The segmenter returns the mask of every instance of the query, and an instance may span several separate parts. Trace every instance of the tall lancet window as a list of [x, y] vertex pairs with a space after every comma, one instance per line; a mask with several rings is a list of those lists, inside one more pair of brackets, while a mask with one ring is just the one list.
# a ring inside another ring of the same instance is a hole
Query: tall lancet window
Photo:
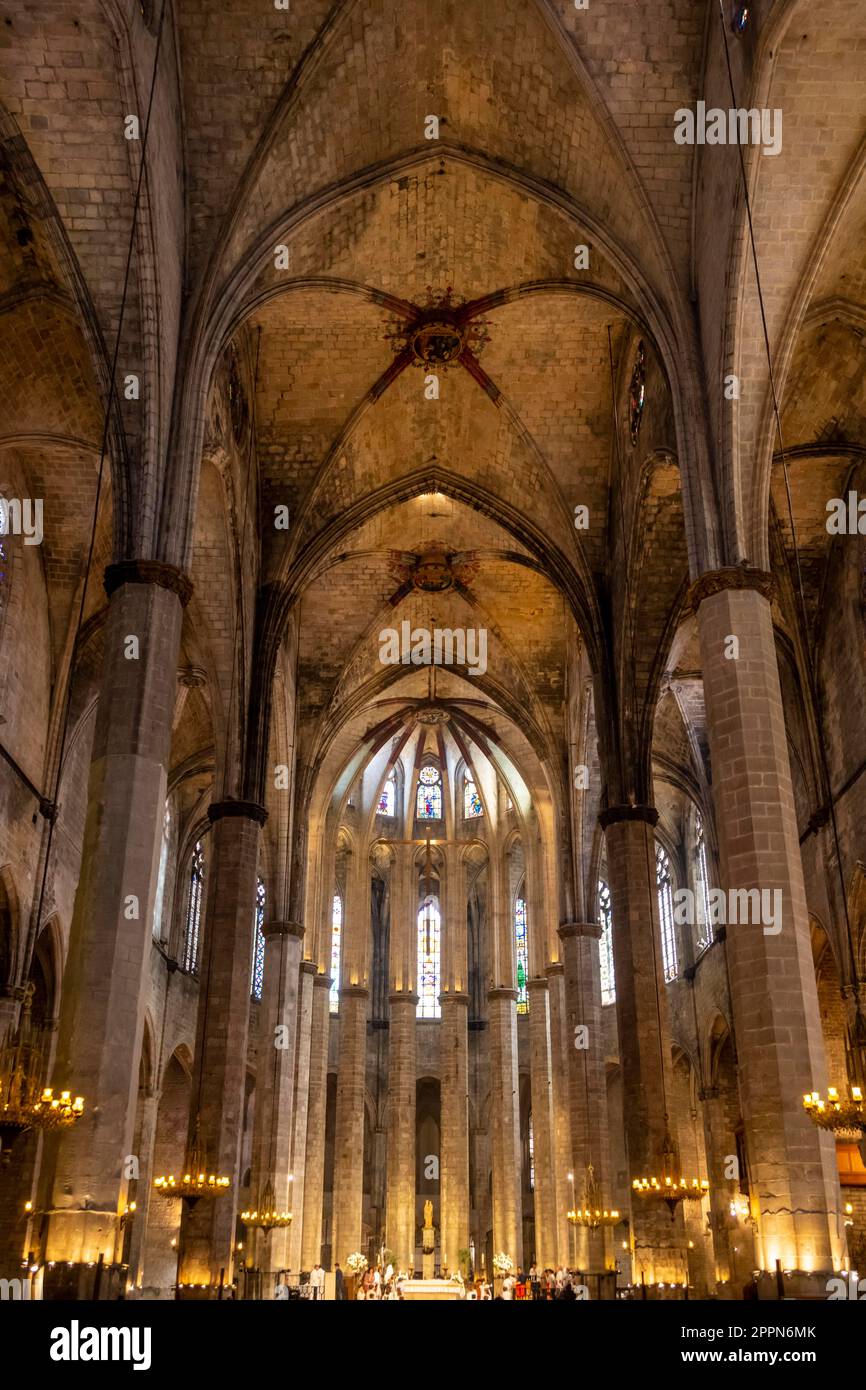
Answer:
[[428, 895], [419, 909], [417, 921], [418, 943], [417, 965], [418, 987], [418, 1002], [416, 1013], [418, 1018], [441, 1018], [441, 1010], [439, 998], [441, 985], [441, 916], [436, 897]]
[[255, 1001], [260, 1001], [262, 997], [265, 950], [265, 939], [263, 930], [265, 917], [265, 886], [263, 881], [260, 877], [257, 882], [256, 905], [254, 917], [253, 936], [253, 957], [251, 975], [251, 996]]
[[393, 772], [387, 779], [382, 789], [377, 808], [377, 815], [394, 816], [396, 811], [396, 786]]
[[416, 813], [418, 819], [437, 820], [442, 818], [442, 781], [441, 774], [436, 766], [428, 765], [421, 768], [419, 775], [419, 781], [417, 794]]
[[612, 932], [612, 915], [610, 889], [606, 882], [598, 880], [598, 912], [602, 932], [599, 942], [601, 994], [602, 1005], [615, 1003], [615, 983]]
[[700, 813], [696, 813], [695, 827], [696, 831], [695, 860], [696, 944], [699, 951], [709, 946], [714, 939], [709, 895], [709, 881], [706, 845], [703, 823]]
[[163, 831], [160, 852], [157, 885], [155, 897], [152, 931], [154, 937], [159, 940], [163, 935], [161, 927], [165, 898], [165, 888], [171, 827], [171, 814], [169, 805], [166, 803], [164, 815]]
[[193, 975], [197, 972], [199, 959], [200, 933], [204, 878], [204, 854], [201, 841], [197, 841], [193, 850], [190, 866], [189, 889], [181, 961], [182, 970]]
[[464, 819], [480, 818], [483, 814], [483, 806], [474, 780], [467, 775], [464, 782]]
[[340, 979], [343, 913], [342, 900], [339, 894], [335, 894], [332, 901], [331, 934], [331, 953], [330, 964], [331, 984], [329, 992], [329, 1005], [330, 1013], [335, 1014], [339, 1012], [339, 991]]
[[526, 904], [524, 897], [518, 897], [515, 904], [514, 925], [517, 972], [517, 1014], [528, 1014], [529, 1008], [527, 983], [528, 969], [527, 925]]
[[665, 981], [672, 981], [676, 976], [678, 971], [675, 927], [673, 911], [673, 884], [669, 857], [661, 845], [656, 845], [657, 884], [663, 968]]

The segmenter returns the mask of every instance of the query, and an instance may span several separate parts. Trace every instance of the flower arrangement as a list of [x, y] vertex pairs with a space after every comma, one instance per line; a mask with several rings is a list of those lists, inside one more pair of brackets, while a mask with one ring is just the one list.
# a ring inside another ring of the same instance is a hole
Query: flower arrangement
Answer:
[[509, 1274], [513, 1268], [513, 1262], [510, 1256], [503, 1252], [494, 1255], [493, 1262], [494, 1271], [497, 1275], [502, 1276]]
[[356, 1275], [364, 1273], [368, 1267], [368, 1261], [362, 1252], [356, 1251], [349, 1255], [346, 1262], [347, 1267], [351, 1273]]

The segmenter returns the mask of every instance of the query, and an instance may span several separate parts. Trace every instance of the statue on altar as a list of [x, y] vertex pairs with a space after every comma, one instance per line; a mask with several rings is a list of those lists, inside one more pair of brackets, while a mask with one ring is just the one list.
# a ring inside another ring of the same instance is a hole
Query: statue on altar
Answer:
[[433, 1225], [433, 1203], [428, 1199], [424, 1204], [424, 1225], [422, 1231], [422, 1248], [425, 1253], [433, 1252], [435, 1245], [435, 1233]]

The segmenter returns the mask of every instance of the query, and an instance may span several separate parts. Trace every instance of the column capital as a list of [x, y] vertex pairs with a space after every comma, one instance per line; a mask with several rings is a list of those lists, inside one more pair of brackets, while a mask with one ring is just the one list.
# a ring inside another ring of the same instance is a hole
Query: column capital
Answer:
[[703, 573], [688, 590], [687, 602], [696, 613], [704, 599], [729, 590], [751, 590], [759, 593], [769, 601], [773, 601], [774, 583], [771, 572], [741, 566], [721, 568]]
[[[315, 973], [313, 982], [315, 987], [316, 986], [330, 990], [332, 983], [332, 977], [326, 974]], [[302, 962], [303, 968], [311, 964], [315, 970], [314, 962]]]
[[546, 976], [540, 976], [527, 978], [526, 983], [526, 987], [527, 991], [546, 991], [549, 987], [549, 982]]
[[565, 968], [563, 960], [549, 961], [546, 967], [546, 974], [549, 980], [556, 977], [560, 977], [564, 975]]
[[292, 936], [302, 941], [305, 933], [304, 926], [296, 922], [274, 920], [262, 925], [262, 934], [266, 938], [281, 936]]
[[488, 1001], [493, 1001], [499, 999], [517, 1000], [518, 996], [518, 992], [516, 988], [504, 987], [499, 986], [488, 989], [487, 996]]
[[439, 994], [439, 998], [440, 1006], [448, 1003], [452, 1003], [468, 1007], [470, 1001], [468, 993], [460, 991], [446, 991]]
[[618, 805], [609, 807], [599, 813], [598, 821], [602, 829], [606, 831], [612, 825], [628, 821], [644, 822], [654, 827], [658, 823], [659, 816], [656, 808], [644, 805]]
[[703, 1087], [698, 1090], [698, 1099], [701, 1103], [718, 1099], [720, 1095], [720, 1089], [716, 1086]]
[[419, 997], [416, 992], [408, 991], [391, 990], [388, 997], [390, 1005], [407, 1003], [417, 1007]]
[[365, 986], [349, 984], [341, 987], [340, 992], [340, 999], [352, 998], [369, 999], [369, 988]]
[[256, 821], [260, 826], [264, 826], [268, 816], [267, 810], [258, 803], [232, 798], [210, 804], [208, 811], [208, 818], [212, 824], [224, 818], [244, 818]]
[[104, 588], [109, 597], [124, 584], [151, 584], [168, 590], [176, 594], [180, 601], [182, 607], [186, 607], [192, 597], [193, 584], [189, 576], [174, 566], [160, 561], [140, 559], [128, 559], [107, 566], [104, 572]]
[[309, 960], [301, 960], [299, 968], [301, 973], [317, 976], [317, 968], [314, 962]]
[[207, 683], [207, 673], [204, 668], [196, 666], [187, 666], [178, 669], [177, 676], [178, 683], [189, 689], [195, 689], [204, 687]]
[[572, 922], [560, 924], [558, 934], [561, 940], [580, 937], [599, 940], [602, 934], [603, 929], [600, 923]]
[[4, 984], [0, 986], [0, 999], [9, 999], [15, 1002], [19, 1002], [24, 999], [26, 991], [26, 987], [20, 985]]

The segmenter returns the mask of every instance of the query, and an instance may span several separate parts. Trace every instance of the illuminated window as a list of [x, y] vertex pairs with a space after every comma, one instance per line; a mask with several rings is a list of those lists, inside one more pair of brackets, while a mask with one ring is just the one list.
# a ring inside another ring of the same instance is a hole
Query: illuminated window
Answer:
[[515, 904], [514, 927], [515, 935], [517, 966], [517, 1014], [527, 1014], [529, 1010], [527, 983], [528, 963], [526, 907], [525, 899], [519, 897]]
[[391, 816], [395, 816], [396, 794], [396, 786], [393, 774], [388, 777], [382, 790], [377, 809], [377, 814], [382, 815]]
[[262, 997], [264, 962], [265, 954], [265, 939], [263, 931], [265, 912], [265, 886], [263, 881], [260, 877], [257, 882], [256, 904], [253, 933], [253, 958], [251, 974], [251, 996], [255, 1001], [260, 1001]]
[[671, 867], [668, 856], [661, 845], [656, 845], [657, 882], [664, 980], [668, 982], [677, 976], [677, 961], [676, 942], [673, 911], [673, 896]]
[[698, 950], [703, 950], [711, 944], [714, 938], [711, 916], [706, 846], [703, 823], [700, 814], [696, 812], [695, 881], [696, 891], [695, 895], [696, 907], [696, 942]]
[[197, 973], [199, 957], [200, 932], [204, 877], [204, 855], [201, 842], [197, 841], [191, 858], [188, 902], [184, 934], [181, 967], [185, 972], [192, 974]]
[[741, 36], [746, 30], [748, 26], [750, 17], [750, 5], [739, 3], [734, 3], [732, 7], [731, 20], [731, 26], [734, 33]]
[[332, 1015], [339, 1012], [339, 993], [341, 958], [342, 928], [343, 911], [341, 897], [335, 893], [332, 902], [331, 953], [330, 967], [331, 983], [329, 994], [329, 1008]]
[[482, 802], [474, 781], [471, 777], [467, 776], [464, 782], [464, 818], [468, 819], [483, 816]]
[[419, 909], [417, 921], [418, 931], [418, 1003], [416, 1013], [418, 1018], [440, 1018], [441, 1014], [439, 997], [441, 960], [440, 952], [441, 938], [441, 917], [436, 898], [427, 896]]
[[419, 782], [417, 794], [416, 811], [417, 819], [437, 820], [442, 818], [442, 783], [441, 774], [435, 766], [429, 765], [421, 768], [419, 775]]
[[529, 1167], [529, 1185], [530, 1189], [535, 1189], [534, 1145], [534, 1138], [532, 1117], [531, 1112], [528, 1118], [528, 1145]]
[[170, 828], [171, 817], [169, 805], [167, 803], [165, 808], [156, 893], [155, 897], [152, 930], [153, 936], [159, 940], [162, 936], [161, 925], [164, 905], [165, 887], [169, 850]]
[[611, 900], [609, 886], [602, 880], [598, 880], [598, 910], [602, 933], [599, 942], [601, 991], [602, 1005], [615, 1003], [615, 983], [613, 949]]
[[638, 345], [630, 385], [629, 414], [630, 438], [633, 446], [637, 445], [646, 398], [645, 365], [645, 351], [644, 344], [642, 340]]

